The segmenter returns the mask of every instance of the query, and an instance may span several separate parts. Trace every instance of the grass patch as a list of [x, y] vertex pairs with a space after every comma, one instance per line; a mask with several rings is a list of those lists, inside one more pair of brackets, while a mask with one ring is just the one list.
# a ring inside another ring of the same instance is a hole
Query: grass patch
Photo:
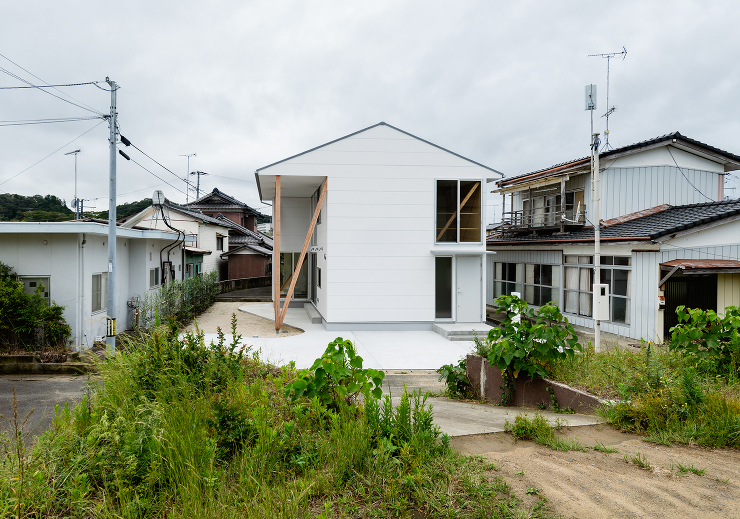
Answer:
[[[516, 414], [514, 422], [505, 421], [505, 431], [511, 433], [514, 438], [520, 440], [530, 440], [558, 451], [586, 451], [587, 448], [575, 440], [566, 440], [557, 436], [555, 430], [541, 414], [537, 413], [531, 418], [526, 414]], [[559, 420], [556, 425], [557, 429], [563, 428]]]
[[492, 472], [498, 468], [482, 459], [460, 456], [451, 450], [448, 441], [432, 423], [432, 410], [422, 395], [405, 392], [400, 405], [392, 407], [389, 400], [365, 399], [364, 404], [341, 404], [332, 409], [316, 398], [290, 399], [285, 388], [301, 378], [292, 366], [275, 367], [262, 362], [257, 354], [242, 348], [237, 337], [229, 346], [221, 335], [219, 342], [206, 347], [202, 335], [189, 334], [180, 340], [175, 326], [142, 335], [101, 366], [101, 378], [94, 394], [75, 406], [58, 409], [51, 430], [41, 437], [31, 453], [17, 457], [16, 436], [7, 438], [5, 453], [0, 453], [0, 517], [13, 516], [21, 509], [24, 517], [178, 518], [193, 517], [446, 517], [547, 517], [542, 501], [529, 508], [513, 495], [505, 481]]
[[[688, 465], [684, 465], [680, 463], [676, 463], [675, 467], [681, 474], [685, 474], [692, 473], [700, 476], [705, 473], [706, 469], [700, 469], [696, 467], [692, 464]], [[674, 466], [670, 467], [673, 471]]]
[[648, 462], [646, 456], [638, 451], [636, 455], [632, 456], [624, 455], [624, 459], [625, 463], [630, 463], [630, 462], [639, 467], [647, 470], [651, 469], [651, 465]]
[[605, 444], [604, 443], [600, 441], [596, 441], [598, 442], [593, 446], [590, 448], [592, 449], [599, 452], [606, 453], [618, 453], [619, 451], [616, 447], [603, 445]]
[[740, 379], [734, 371], [717, 372], [709, 362], [697, 362], [696, 358], [681, 350], [649, 344], [637, 352], [622, 351], [617, 349], [598, 353], [589, 347], [582, 354], [553, 362], [552, 371], [554, 379], [614, 401], [603, 409], [602, 416], [611, 424], [626, 432], [643, 434], [647, 441], [668, 445], [675, 443], [700, 445], [710, 447], [740, 447]]

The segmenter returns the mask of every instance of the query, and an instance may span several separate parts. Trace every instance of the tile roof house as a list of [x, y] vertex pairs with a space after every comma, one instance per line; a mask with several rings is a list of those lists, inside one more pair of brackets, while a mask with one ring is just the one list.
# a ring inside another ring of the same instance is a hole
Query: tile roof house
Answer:
[[[663, 340], [676, 322], [675, 309], [680, 304], [723, 311], [727, 305], [740, 305], [740, 271], [731, 264], [718, 264], [715, 260], [735, 262], [740, 256], [740, 200], [724, 200], [724, 174], [740, 168], [740, 157], [684, 136], [677, 132], [600, 154], [600, 231], [602, 255], [600, 280], [593, 280], [594, 227], [591, 210], [592, 188], [589, 158], [576, 160], [499, 181], [497, 192], [504, 196], [503, 220], [487, 239], [487, 249], [497, 254], [488, 258], [487, 301], [489, 305], [502, 293], [520, 292], [529, 303], [536, 306], [554, 300], [572, 323], [592, 328], [592, 290], [594, 282], [608, 284], [610, 292], [610, 320], [601, 322], [602, 330], [633, 339]], [[702, 268], [692, 268], [690, 262], [678, 269], [671, 261], [702, 261]]]
[[212, 217], [216, 217], [218, 213], [235, 223], [256, 232], [257, 218], [265, 216], [255, 209], [214, 187], [212, 192], [205, 195], [196, 200], [185, 205], [186, 208], [197, 212], [201, 212]]

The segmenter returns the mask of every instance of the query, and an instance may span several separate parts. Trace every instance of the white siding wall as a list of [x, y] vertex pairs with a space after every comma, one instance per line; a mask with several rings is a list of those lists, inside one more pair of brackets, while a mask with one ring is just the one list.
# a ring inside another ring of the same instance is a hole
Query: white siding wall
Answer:
[[[203, 256], [203, 273], [208, 273], [212, 271], [219, 272], [219, 269], [228, 264], [228, 260], [221, 259], [220, 255], [224, 252], [228, 251], [228, 228], [207, 224], [203, 224], [198, 226], [198, 247], [212, 251], [212, 254]], [[218, 234], [224, 237], [223, 251], [218, 251], [216, 241]]]
[[658, 286], [660, 271], [659, 264], [660, 252], [632, 252], [632, 265], [631, 284], [630, 337], [637, 339], [643, 338], [647, 341], [656, 341], [662, 337], [662, 330], [658, 326]]
[[[379, 126], [277, 165], [265, 171], [271, 175], [327, 176], [329, 180], [324, 221], [327, 259], [322, 271], [322, 290], [319, 310], [329, 323], [434, 322], [434, 256], [429, 252], [435, 245], [435, 179], [462, 179], [481, 180], [493, 174], [484, 168], [385, 126]], [[299, 220], [307, 226], [310, 219], [310, 202], [308, 198]], [[283, 225], [288, 224], [290, 207], [283, 198]], [[280, 250], [293, 246], [300, 250], [300, 244], [289, 245], [291, 238], [286, 236]], [[476, 247], [482, 254], [485, 250], [482, 242]], [[306, 231], [302, 229], [301, 244]], [[323, 254], [318, 265], [323, 265]], [[444, 248], [458, 247], [454, 244]]]
[[[718, 182], [720, 178], [716, 173], [683, 168], [683, 173], [674, 166], [653, 166], [636, 168], [613, 168], [602, 172], [600, 182], [601, 202], [600, 219], [608, 219], [664, 204], [681, 205], [718, 201]], [[589, 205], [589, 212], [593, 208]]]

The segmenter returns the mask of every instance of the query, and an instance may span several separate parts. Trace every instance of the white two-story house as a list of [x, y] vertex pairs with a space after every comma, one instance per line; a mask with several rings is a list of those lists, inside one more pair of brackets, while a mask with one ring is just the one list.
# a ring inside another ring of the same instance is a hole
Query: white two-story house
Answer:
[[[262, 168], [255, 172], [261, 199], [273, 202], [274, 250], [273, 265], [279, 265], [280, 298], [284, 298], [295, 275], [296, 279], [292, 303], [313, 305], [327, 330], [430, 330], [435, 323], [481, 323], [485, 318], [485, 209], [486, 183], [503, 177], [497, 171], [382, 122], [375, 125]], [[308, 255], [299, 272], [294, 272], [323, 188], [327, 187], [316, 225], [311, 235]]]

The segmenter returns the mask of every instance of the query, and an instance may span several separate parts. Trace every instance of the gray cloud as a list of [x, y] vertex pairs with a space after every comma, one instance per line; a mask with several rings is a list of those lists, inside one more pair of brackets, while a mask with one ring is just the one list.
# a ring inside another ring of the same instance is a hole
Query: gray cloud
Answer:
[[[119, 110], [122, 133], [179, 175], [185, 175], [186, 161], [179, 154], [198, 152], [190, 167], [214, 174], [202, 180], [203, 189], [221, 188], [252, 204], [259, 204], [253, 173], [254, 169], [382, 120], [511, 175], [587, 155], [590, 119], [583, 109], [583, 85], [595, 82], [599, 87], [599, 114], [606, 110], [606, 61], [586, 54], [629, 49], [627, 60], [612, 62], [611, 101], [618, 109], [611, 121], [611, 144], [617, 146], [676, 131], [739, 154], [738, 60], [740, 7], [731, 2], [618, 2], [609, 6], [587, 2], [321, 2], [223, 2], [4, 2], [0, 30], [0, 52], [47, 81], [63, 83], [113, 78], [120, 83]], [[95, 125], [94, 121], [0, 128], [0, 183]], [[0, 191], [72, 197], [73, 159], [63, 156], [65, 149], [0, 187]], [[107, 126], [103, 124], [67, 148], [81, 147], [79, 193], [105, 207], [107, 190]], [[37, 91], [0, 90], [0, 120], [87, 115], [83, 111]], [[185, 197], [131, 163], [119, 160], [119, 193], [123, 202], [142, 198], [158, 186], [176, 202]], [[63, 91], [107, 113], [108, 94], [90, 86]], [[132, 150], [131, 156], [170, 182], [174, 177]], [[0, 86], [17, 85], [17, 81], [0, 73]], [[20, 71], [0, 57], [0, 67]]]

